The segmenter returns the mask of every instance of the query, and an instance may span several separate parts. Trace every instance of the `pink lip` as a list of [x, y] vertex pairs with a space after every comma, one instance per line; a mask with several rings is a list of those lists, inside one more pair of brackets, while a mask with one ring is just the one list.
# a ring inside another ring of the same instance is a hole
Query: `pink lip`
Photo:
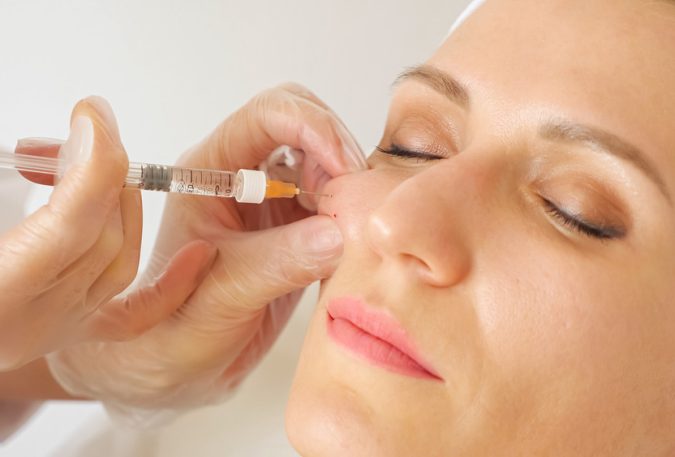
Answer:
[[397, 321], [387, 314], [368, 308], [363, 302], [354, 298], [344, 297], [330, 301], [327, 308], [327, 328], [329, 336], [340, 344], [376, 365], [380, 366], [397, 373], [419, 378], [442, 380], [440, 376], [422, 360], [405, 330]]

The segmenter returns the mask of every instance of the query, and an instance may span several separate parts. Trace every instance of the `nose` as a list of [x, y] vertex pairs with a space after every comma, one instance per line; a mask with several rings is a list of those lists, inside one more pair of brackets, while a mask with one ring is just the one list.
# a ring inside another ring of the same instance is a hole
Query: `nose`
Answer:
[[460, 283], [470, 272], [470, 252], [465, 226], [462, 222], [462, 206], [457, 199], [442, 193], [442, 185], [447, 182], [447, 177], [435, 176], [430, 169], [407, 180], [395, 187], [368, 217], [365, 236], [371, 249], [385, 261], [392, 262], [397, 266], [405, 269], [420, 281], [434, 287], [449, 287]]
[[[470, 219], [471, 205], [456, 190], [463, 185], [457, 171], [443, 170], [444, 166], [437, 165], [406, 179], [401, 175], [382, 169], [355, 173], [335, 178], [326, 184], [322, 192], [332, 194], [333, 198], [321, 199], [318, 212], [333, 217], [341, 230], [345, 241], [345, 255], [359, 258], [362, 263], [374, 267], [378, 263], [398, 269], [404, 269], [403, 274], [434, 287], [448, 287], [458, 284], [468, 275], [471, 266], [470, 231]], [[449, 180], [456, 181], [454, 185]]]

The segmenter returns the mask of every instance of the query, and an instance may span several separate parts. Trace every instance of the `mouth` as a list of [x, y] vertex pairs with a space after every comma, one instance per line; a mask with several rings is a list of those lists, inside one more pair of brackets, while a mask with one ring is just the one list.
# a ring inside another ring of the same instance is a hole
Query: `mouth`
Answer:
[[327, 309], [327, 328], [328, 334], [334, 341], [370, 363], [395, 373], [417, 378], [444, 381], [423, 359], [418, 353], [413, 342], [403, 327], [391, 316], [368, 307], [358, 299], [347, 297], [330, 300]]

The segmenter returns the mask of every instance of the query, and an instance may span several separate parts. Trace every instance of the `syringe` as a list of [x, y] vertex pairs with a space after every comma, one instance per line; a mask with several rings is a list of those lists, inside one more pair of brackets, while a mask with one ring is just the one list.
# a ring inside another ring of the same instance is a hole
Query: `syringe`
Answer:
[[[237, 202], [246, 203], [260, 203], [267, 198], [291, 198], [301, 194], [322, 195], [316, 193], [303, 191], [292, 183], [267, 179], [265, 172], [258, 170], [241, 169], [236, 172], [205, 169], [197, 169], [146, 163], [130, 162], [128, 172], [124, 186], [128, 188], [194, 195], [222, 197], [234, 197]], [[26, 172], [54, 175], [62, 175], [65, 170], [65, 162], [55, 158], [34, 156], [0, 151], [0, 168], [8, 168]]]

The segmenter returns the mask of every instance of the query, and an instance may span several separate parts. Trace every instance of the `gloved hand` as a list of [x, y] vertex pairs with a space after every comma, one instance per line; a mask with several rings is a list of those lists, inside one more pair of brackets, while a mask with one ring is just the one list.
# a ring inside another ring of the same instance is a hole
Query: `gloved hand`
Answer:
[[[55, 188], [48, 203], [0, 238], [0, 371], [16, 368], [44, 354], [78, 342], [96, 340], [124, 340], [138, 335], [175, 310], [201, 281], [200, 272], [209, 266], [216, 250], [204, 241], [192, 243], [167, 265], [167, 273], [157, 281], [123, 298], [113, 298], [127, 287], [137, 273], [142, 221], [140, 192], [122, 190], [128, 166], [127, 157], [119, 138], [116, 122], [106, 102], [96, 97], [80, 101], [73, 110], [70, 137], [62, 147], [57, 143], [49, 145], [24, 142], [18, 146], [16, 153], [54, 156], [59, 152], [75, 163]], [[44, 183], [53, 184], [50, 176], [28, 174], [29, 178]]]
[[[317, 200], [307, 199], [299, 203], [296, 199], [265, 201], [262, 205], [237, 204], [234, 200], [170, 195], [164, 213], [162, 227], [146, 278], [150, 281], [179, 247], [195, 239], [205, 239], [218, 247], [218, 256], [205, 280], [171, 317], [134, 341], [117, 344], [98, 343], [79, 345], [48, 357], [52, 372], [65, 389], [73, 394], [101, 399], [111, 413], [138, 424], [164, 421], [173, 411], [220, 401], [232, 391], [264, 355], [285, 325], [305, 286], [332, 273], [341, 255], [342, 237], [334, 221], [328, 216], [313, 215]], [[304, 160], [298, 170], [301, 189], [317, 191], [332, 177], [365, 169], [367, 165], [358, 146], [335, 115], [309, 91], [298, 85], [286, 85], [262, 93], [225, 121], [209, 137], [182, 155], [179, 165], [201, 168], [232, 170], [257, 167], [279, 145], [285, 144], [305, 152]], [[294, 171], [286, 168], [285, 179], [290, 179]]]

